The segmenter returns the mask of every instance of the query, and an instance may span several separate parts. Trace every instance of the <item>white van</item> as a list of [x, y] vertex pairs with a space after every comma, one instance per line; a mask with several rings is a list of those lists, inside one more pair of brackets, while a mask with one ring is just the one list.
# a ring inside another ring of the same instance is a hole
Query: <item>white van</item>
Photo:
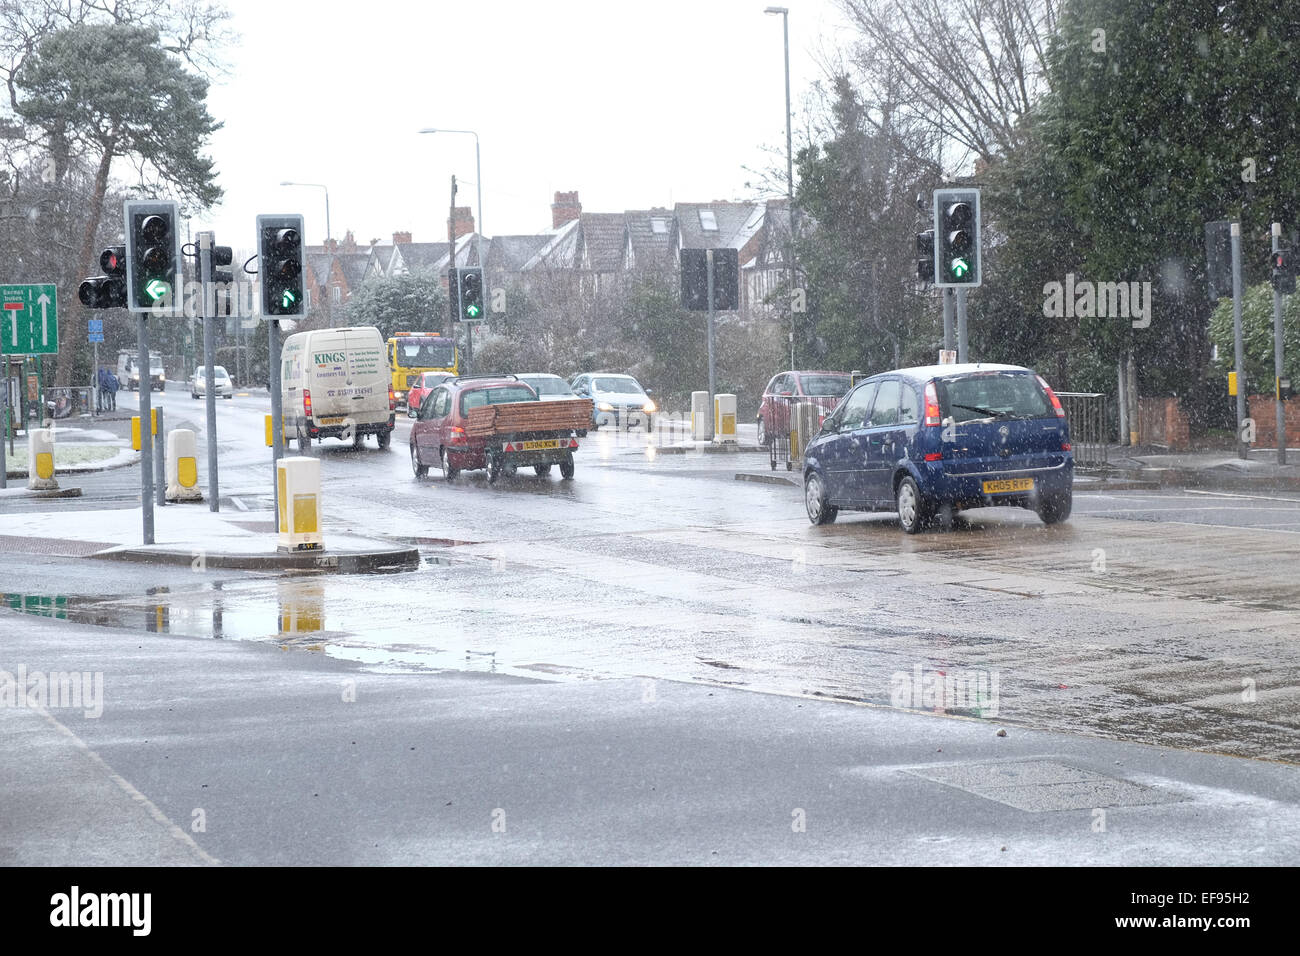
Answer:
[[297, 439], [300, 453], [308, 454], [312, 440], [328, 437], [351, 438], [358, 447], [366, 434], [376, 435], [380, 449], [388, 449], [394, 425], [395, 401], [387, 371], [385, 345], [376, 327], [356, 327], [313, 330], [296, 333], [286, 339], [281, 350], [281, 400], [286, 437]]

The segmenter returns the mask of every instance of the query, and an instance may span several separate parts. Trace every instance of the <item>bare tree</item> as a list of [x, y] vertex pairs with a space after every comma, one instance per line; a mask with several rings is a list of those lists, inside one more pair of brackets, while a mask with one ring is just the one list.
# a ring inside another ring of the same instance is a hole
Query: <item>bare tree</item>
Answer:
[[961, 154], [944, 153], [948, 169], [964, 168], [972, 157], [985, 163], [1017, 146], [1023, 137], [1022, 122], [1047, 86], [1045, 59], [1048, 42], [1056, 26], [1059, 0], [840, 0], [840, 6], [860, 35], [854, 51], [864, 102], [892, 104], [945, 145], [958, 145]]

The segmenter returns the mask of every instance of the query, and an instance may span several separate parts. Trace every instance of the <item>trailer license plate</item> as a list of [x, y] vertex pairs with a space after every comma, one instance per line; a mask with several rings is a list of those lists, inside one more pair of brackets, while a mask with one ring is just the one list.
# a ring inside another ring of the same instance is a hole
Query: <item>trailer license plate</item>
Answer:
[[527, 451], [551, 449], [558, 449], [560, 445], [559, 439], [555, 440], [544, 440], [526, 441], [521, 444], [522, 450]]
[[1031, 478], [983, 481], [983, 491], [987, 494], [1028, 491], [1033, 491], [1035, 481]]

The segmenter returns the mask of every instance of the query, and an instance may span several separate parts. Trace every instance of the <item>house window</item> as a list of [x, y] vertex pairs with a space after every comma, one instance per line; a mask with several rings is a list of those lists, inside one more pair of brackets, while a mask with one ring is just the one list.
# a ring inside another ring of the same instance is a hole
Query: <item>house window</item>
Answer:
[[667, 234], [667, 222], [665, 218], [650, 218], [650, 223], [653, 234]]
[[331, 287], [331, 296], [333, 304], [340, 304], [342, 300], [342, 290], [340, 286], [335, 285]]
[[699, 216], [701, 227], [704, 231], [709, 231], [716, 232], [718, 228], [715, 215], [713, 211], [709, 209], [700, 209]]

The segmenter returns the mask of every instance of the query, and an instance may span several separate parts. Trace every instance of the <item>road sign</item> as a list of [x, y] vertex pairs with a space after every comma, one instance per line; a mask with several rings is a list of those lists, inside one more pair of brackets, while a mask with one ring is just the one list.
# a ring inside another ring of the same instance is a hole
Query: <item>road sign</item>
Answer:
[[88, 336], [88, 342], [93, 343], [101, 343], [104, 341], [104, 337], [102, 333], [91, 332]]
[[7, 354], [54, 354], [58, 353], [57, 300], [56, 287], [51, 284], [0, 285], [0, 352]]
[[88, 332], [95, 334], [103, 334], [103, 319], [90, 319], [88, 322]]

